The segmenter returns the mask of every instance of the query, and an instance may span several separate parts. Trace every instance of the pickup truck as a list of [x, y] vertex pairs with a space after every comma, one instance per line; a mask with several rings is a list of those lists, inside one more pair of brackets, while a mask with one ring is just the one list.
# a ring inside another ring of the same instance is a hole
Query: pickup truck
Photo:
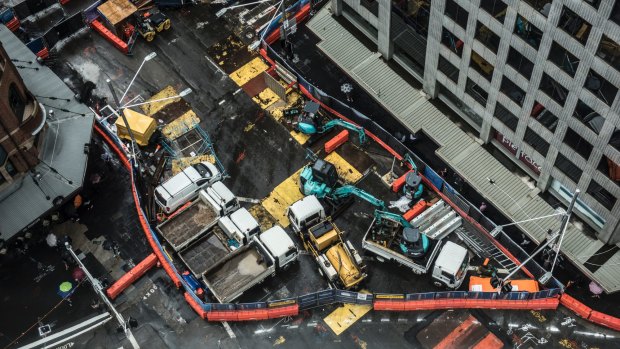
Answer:
[[210, 293], [221, 303], [227, 303], [235, 300], [252, 287], [261, 283], [270, 276], [274, 275], [277, 271], [286, 269], [291, 263], [297, 260], [298, 251], [293, 241], [281, 227], [276, 226], [253, 238], [248, 243], [229, 254], [205, 271], [202, 275], [203, 280]]
[[197, 199], [186, 208], [157, 226], [156, 229], [167, 242], [173, 247], [175, 251], [179, 251], [198, 238], [210, 228], [216, 224], [221, 215], [239, 207], [236, 197], [230, 193], [224, 193], [216, 188], [211, 187], [206, 190], [201, 190]]

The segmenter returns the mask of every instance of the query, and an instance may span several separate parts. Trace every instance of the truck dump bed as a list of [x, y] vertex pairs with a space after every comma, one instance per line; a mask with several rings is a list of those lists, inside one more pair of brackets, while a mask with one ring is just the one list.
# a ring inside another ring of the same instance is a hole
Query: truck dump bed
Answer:
[[246, 290], [262, 281], [275, 271], [274, 260], [255, 240], [230, 254], [203, 274], [203, 279], [210, 292], [222, 303], [230, 302], [238, 297]]
[[230, 252], [230, 248], [228, 247], [226, 235], [218, 225], [215, 225], [211, 230], [197, 240], [190, 244], [179, 252], [179, 256], [185, 263], [193, 274], [198, 277], [212, 266], [225, 257]]
[[215, 224], [220, 215], [207, 203], [203, 202], [201, 199], [197, 199], [194, 203], [178, 214], [168, 220], [157, 226], [157, 230], [176, 251], [178, 251], [195, 239], [203, 232]]

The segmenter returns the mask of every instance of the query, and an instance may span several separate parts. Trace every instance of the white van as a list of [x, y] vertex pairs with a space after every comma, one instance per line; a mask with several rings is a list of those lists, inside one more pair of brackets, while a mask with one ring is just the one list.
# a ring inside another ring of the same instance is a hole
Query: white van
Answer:
[[222, 176], [216, 166], [208, 162], [202, 162], [190, 166], [158, 186], [155, 190], [155, 201], [168, 214], [174, 211], [179, 207], [187, 202], [196, 198], [201, 190], [215, 182], [221, 180]]
[[460, 287], [466, 277], [470, 260], [468, 250], [461, 246], [451, 241], [447, 241], [439, 254], [433, 268], [432, 277], [435, 280], [434, 283], [437, 287], [444, 285], [451, 289], [456, 289]]

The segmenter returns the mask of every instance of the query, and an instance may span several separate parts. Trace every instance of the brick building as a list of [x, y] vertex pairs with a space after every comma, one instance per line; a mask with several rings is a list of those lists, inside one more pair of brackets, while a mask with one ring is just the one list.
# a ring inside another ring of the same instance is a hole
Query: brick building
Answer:
[[37, 142], [41, 137], [45, 127], [45, 111], [35, 98], [28, 90], [19, 74], [14, 62], [13, 63], [2, 45], [0, 45], [0, 188], [7, 185], [23, 173], [35, 167], [38, 163], [38, 146]]

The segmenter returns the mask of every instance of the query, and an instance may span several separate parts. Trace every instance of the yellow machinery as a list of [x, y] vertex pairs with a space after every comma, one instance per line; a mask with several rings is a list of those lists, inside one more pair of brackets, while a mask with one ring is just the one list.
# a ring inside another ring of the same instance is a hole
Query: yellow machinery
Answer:
[[[140, 146], [144, 146], [148, 145], [150, 139], [157, 127], [156, 121], [153, 118], [129, 109], [124, 109], [123, 112], [127, 120], [129, 126], [137, 142]], [[123, 120], [120, 116], [115, 123], [117, 130], [117, 135], [121, 138], [129, 140], [131, 139], [125, 125]]]
[[343, 241], [341, 231], [328, 219], [308, 229], [307, 233], [301, 233], [302, 239], [307, 250], [313, 254], [319, 265], [321, 273], [326, 277], [331, 284], [349, 289], [358, 287], [367, 275], [363, 272], [364, 268], [363, 262], [357, 251], [349, 241]]

